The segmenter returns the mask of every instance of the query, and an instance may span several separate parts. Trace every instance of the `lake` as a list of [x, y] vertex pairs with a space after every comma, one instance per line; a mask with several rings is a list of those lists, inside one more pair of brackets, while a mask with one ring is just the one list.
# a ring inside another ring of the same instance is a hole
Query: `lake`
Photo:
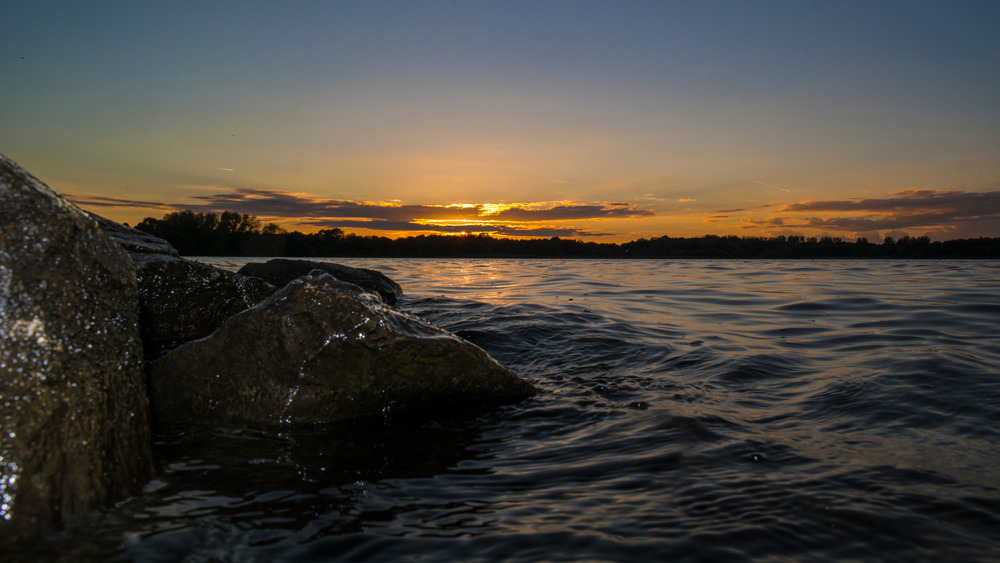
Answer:
[[[143, 494], [100, 513], [44, 548], [21, 556], [154, 561], [323, 561], [327, 560], [484, 561], [666, 560], [705, 561], [899, 560], [974, 561], [1000, 558], [1000, 262], [992, 261], [330, 259], [338, 263], [381, 270], [405, 288], [399, 307], [472, 341], [543, 390], [517, 405], [480, 405], [317, 426], [245, 431], [175, 427], [156, 437], [159, 472]], [[200, 258], [234, 271], [251, 259]]]

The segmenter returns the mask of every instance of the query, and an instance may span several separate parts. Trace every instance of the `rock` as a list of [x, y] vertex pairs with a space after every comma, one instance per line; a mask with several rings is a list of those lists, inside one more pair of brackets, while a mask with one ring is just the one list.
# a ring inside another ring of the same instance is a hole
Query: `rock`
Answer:
[[258, 305], [230, 318], [212, 336], [182, 345], [150, 364], [149, 379], [154, 418], [161, 422], [205, 422], [210, 424], [308, 422], [330, 421], [380, 413], [385, 409], [406, 410], [479, 398], [524, 398], [535, 389], [474, 345], [417, 318], [391, 309], [371, 294], [327, 275], [300, 277]]
[[29, 539], [55, 530], [98, 507], [137, 493], [148, 479], [152, 464], [148, 405], [137, 319], [137, 287], [131, 261], [123, 250], [102, 233], [93, 219], [7, 158], [0, 155], [0, 397], [0, 535], [4, 542]]
[[140, 326], [146, 359], [151, 360], [182, 343], [206, 336], [215, 330], [229, 317], [259, 302], [273, 293], [277, 288], [261, 279], [240, 275], [205, 264], [180, 258], [176, 249], [165, 240], [96, 215], [89, 214], [98, 223], [102, 231], [125, 249], [135, 265], [140, 301]]
[[113, 221], [92, 213], [87, 212], [89, 216], [97, 222], [103, 233], [115, 241], [131, 254], [156, 254], [174, 257], [179, 257], [178, 251], [166, 240]]
[[132, 253], [138, 281], [140, 305], [140, 324], [146, 357], [151, 360], [183, 343], [207, 336], [219, 328], [226, 319], [258, 303], [277, 291], [274, 286], [258, 278], [240, 275], [205, 264], [161, 254]]
[[402, 288], [395, 282], [380, 272], [370, 269], [350, 267], [332, 263], [307, 260], [285, 259], [272, 259], [265, 263], [249, 263], [239, 270], [240, 274], [259, 277], [281, 288], [295, 279], [308, 274], [313, 270], [321, 270], [344, 282], [351, 283], [376, 294], [387, 304], [393, 305], [402, 294]]

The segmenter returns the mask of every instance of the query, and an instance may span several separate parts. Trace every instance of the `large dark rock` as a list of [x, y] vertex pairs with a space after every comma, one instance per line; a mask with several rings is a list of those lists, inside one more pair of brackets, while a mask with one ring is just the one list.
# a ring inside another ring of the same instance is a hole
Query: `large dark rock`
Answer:
[[229, 319], [210, 337], [184, 344], [151, 363], [149, 377], [154, 418], [162, 422], [203, 422], [216, 424], [302, 422], [328, 421], [383, 412], [387, 409], [412, 409], [478, 398], [519, 398], [533, 393], [533, 387], [476, 346], [419, 319], [390, 309], [373, 295], [327, 275], [310, 275], [293, 281], [264, 302]]
[[338, 280], [356, 285], [379, 296], [387, 304], [393, 305], [402, 294], [402, 289], [397, 283], [378, 271], [364, 268], [354, 268], [333, 263], [294, 259], [272, 259], [265, 263], [249, 263], [239, 270], [240, 274], [259, 277], [279, 287], [283, 287], [290, 282], [315, 270], [320, 270], [331, 275]]
[[229, 317], [259, 302], [273, 293], [278, 288], [260, 279], [240, 275], [205, 264], [180, 258], [176, 249], [165, 240], [96, 215], [90, 214], [104, 233], [124, 248], [129, 254], [135, 266], [140, 300], [140, 326], [146, 359], [153, 359], [182, 343], [206, 336], [215, 330]]
[[262, 301], [276, 290], [274, 286], [258, 278], [244, 276], [201, 263], [161, 254], [131, 253], [136, 266], [140, 303], [140, 326], [147, 359], [153, 359], [183, 343], [207, 336], [219, 328], [226, 319]]
[[151, 469], [151, 444], [147, 395], [142, 368], [142, 353], [137, 324], [137, 285], [129, 255], [102, 233], [94, 220], [8, 159], [0, 155], [0, 402], [0, 538], [0, 543], [29, 538], [52, 531], [102, 505], [136, 493], [147, 480]]

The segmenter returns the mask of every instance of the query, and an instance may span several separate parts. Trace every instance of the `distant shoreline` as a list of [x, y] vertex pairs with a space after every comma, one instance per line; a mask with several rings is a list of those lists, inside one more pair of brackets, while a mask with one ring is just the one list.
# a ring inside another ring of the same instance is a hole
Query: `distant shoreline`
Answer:
[[324, 260], [355, 259], [450, 260], [608, 260], [637, 261], [672, 260], [788, 260], [792, 261], [829, 260], [847, 261], [852, 260], [878, 260], [887, 261], [910, 260], [928, 260], [932, 261], [965, 260], [975, 261], [990, 260], [1000, 260], [996, 257], [935, 256], [931, 257], [875, 257], [853, 256], [849, 257], [809, 256], [782, 257], [762, 256], [640, 256], [636, 257], [620, 256], [601, 256], [505, 255], [430, 256], [363, 255], [331, 255], [327, 256], [315, 255], [306, 256], [290, 255], [281, 256], [219, 255], [180, 255], [187, 260], [212, 259], [237, 259], [258, 260], [278, 258]]
[[229, 212], [218, 215], [183, 211], [167, 214], [162, 219], [146, 218], [134, 228], [167, 240], [184, 256], [247, 257], [441, 258], [490, 258], [699, 259], [1000, 259], [1000, 238], [957, 239], [931, 242], [927, 236], [895, 238], [887, 237], [883, 242], [873, 243], [863, 239], [847, 241], [837, 237], [805, 237], [801, 236], [747, 237], [708, 235], [701, 237], [668, 237], [643, 238], [625, 243], [596, 243], [556, 237], [527, 239], [499, 238], [484, 234], [454, 235], [422, 235], [393, 239], [377, 236], [361, 236], [334, 228], [308, 234], [284, 230], [274, 224], [262, 225], [256, 217]]

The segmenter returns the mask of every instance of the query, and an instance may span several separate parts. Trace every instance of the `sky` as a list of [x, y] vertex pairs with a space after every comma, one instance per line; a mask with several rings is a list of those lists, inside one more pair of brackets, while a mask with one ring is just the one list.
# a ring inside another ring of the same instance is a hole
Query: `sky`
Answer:
[[1000, 235], [1000, 1], [605, 1], [341, 1], [53, 2], [35, 0], [5, 4], [0, 39], [0, 151], [85, 209], [129, 224], [182, 209], [206, 212], [237, 211], [305, 233], [328, 228], [379, 236], [473, 233], [615, 242], [662, 236], [832, 236], [846, 239], [921, 236], [937, 240]]

